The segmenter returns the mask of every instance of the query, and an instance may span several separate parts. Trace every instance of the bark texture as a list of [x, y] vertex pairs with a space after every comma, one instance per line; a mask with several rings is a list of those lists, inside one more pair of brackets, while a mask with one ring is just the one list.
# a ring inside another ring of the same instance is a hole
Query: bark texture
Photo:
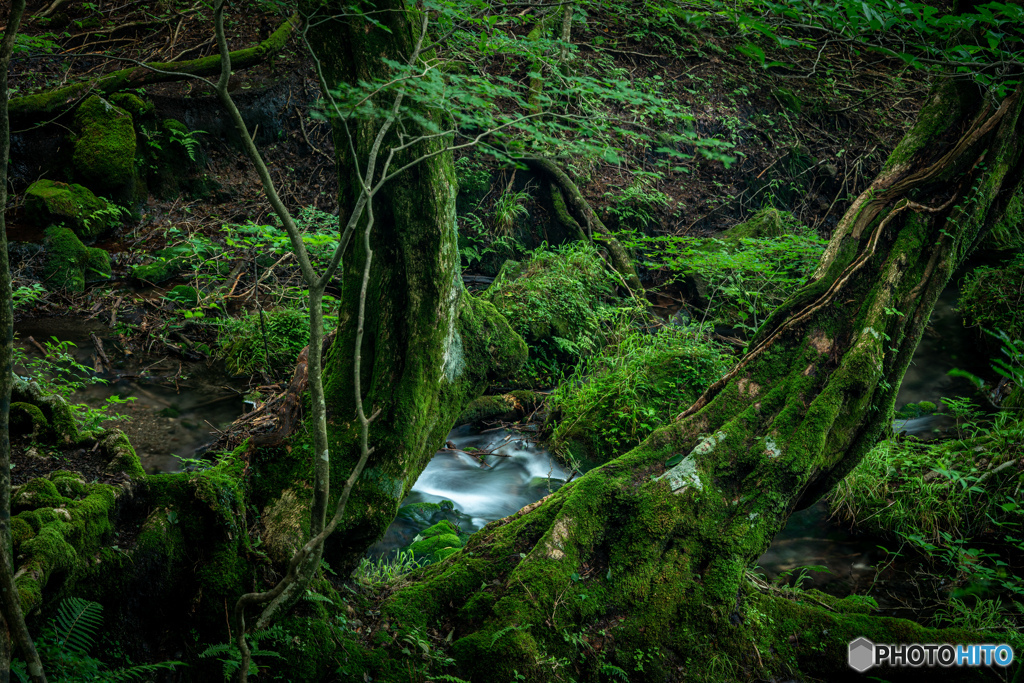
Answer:
[[[367, 413], [381, 413], [370, 428], [370, 444], [375, 451], [353, 493], [348, 512], [328, 555], [338, 572], [355, 567], [363, 551], [382, 534], [395, 516], [399, 504], [468, 402], [482, 393], [490, 379], [515, 369], [526, 357], [526, 346], [491, 304], [471, 297], [463, 286], [458, 260], [455, 209], [456, 184], [451, 154], [442, 151], [448, 140], [436, 137], [397, 152], [391, 162], [391, 171], [421, 157], [429, 156], [386, 184], [374, 198], [370, 247], [374, 255], [368, 285], [363, 339], [361, 384]], [[310, 40], [328, 83], [370, 81], [390, 75], [382, 58], [403, 62], [411, 54], [419, 26], [398, 1], [375, 5], [381, 25], [374, 25], [357, 16], [311, 20]], [[324, 372], [331, 447], [331, 480], [343, 481], [359, 458], [358, 433], [352, 367], [365, 248], [361, 240], [352, 240], [342, 262], [349, 265], [340, 276], [341, 301], [338, 332], [325, 361]], [[339, 166], [341, 207], [353, 207], [359, 194], [359, 182], [381, 121], [333, 121]], [[310, 443], [300, 434], [281, 452], [263, 454], [256, 497], [271, 505], [294, 482], [307, 478]], [[379, 173], [390, 149], [421, 132], [407, 122], [386, 137], [378, 158]], [[342, 16], [345, 8], [337, 3], [326, 10]]]

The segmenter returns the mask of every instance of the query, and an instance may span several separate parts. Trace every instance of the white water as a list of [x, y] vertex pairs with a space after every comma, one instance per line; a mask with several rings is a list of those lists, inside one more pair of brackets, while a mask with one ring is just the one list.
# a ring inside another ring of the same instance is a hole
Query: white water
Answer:
[[[454, 450], [442, 450], [435, 455], [417, 480], [404, 503], [451, 500], [456, 508], [472, 520], [470, 532], [480, 529], [488, 522], [505, 517], [547, 495], [569, 479], [569, 472], [556, 462], [547, 451], [529, 441], [522, 435], [504, 429], [479, 433], [467, 426], [454, 429], [447, 440], [455, 446]], [[493, 452], [488, 455], [477, 456], [472, 454], [472, 449]]]

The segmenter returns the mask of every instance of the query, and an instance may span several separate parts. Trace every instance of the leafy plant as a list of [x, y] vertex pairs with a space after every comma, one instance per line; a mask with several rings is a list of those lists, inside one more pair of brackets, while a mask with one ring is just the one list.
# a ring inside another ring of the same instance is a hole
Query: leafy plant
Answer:
[[308, 343], [309, 335], [309, 317], [304, 311], [286, 308], [270, 311], [250, 313], [242, 317], [225, 321], [221, 324], [218, 336], [218, 354], [225, 360], [229, 370], [237, 374], [249, 374], [260, 371], [274, 372], [283, 368], [289, 371], [294, 366], [297, 356]]
[[[290, 639], [279, 623], [267, 629], [249, 634], [247, 637], [253, 657], [283, 658], [277, 650], [260, 645], [261, 642], [270, 641], [280, 646], [286, 646]], [[204, 659], [212, 658], [221, 661], [224, 680], [231, 681], [234, 674], [238, 669], [242, 661], [241, 652], [234, 642], [211, 645], [199, 654], [199, 658]], [[255, 677], [266, 667], [259, 665], [254, 658], [249, 664], [249, 675]]]
[[[65, 683], [98, 682], [115, 683], [150, 680], [158, 671], [175, 669], [186, 664], [178, 661], [169, 661], [152, 664], [137, 665], [119, 669], [112, 669], [105, 663], [89, 655], [102, 628], [102, 606], [97, 603], [70, 596], [61, 601], [57, 613], [49, 622], [35, 643], [50, 680]], [[16, 660], [12, 663], [11, 670], [22, 683], [28, 683], [30, 679], [24, 662]]]
[[669, 196], [654, 188], [654, 184], [664, 176], [660, 173], [638, 172], [635, 175], [636, 179], [620, 193], [607, 192], [604, 196], [610, 200], [606, 210], [616, 221], [620, 227], [644, 230], [655, 222], [655, 213], [661, 208], [669, 204]]
[[496, 200], [493, 211], [493, 217], [496, 231], [499, 236], [505, 236], [510, 235], [516, 221], [521, 218], [526, 218], [529, 214], [523, 203], [529, 200], [529, 194], [526, 190], [517, 192], [507, 191], [501, 194]]
[[47, 293], [45, 289], [38, 281], [30, 284], [17, 287], [12, 294], [12, 303], [15, 310], [32, 306]]
[[186, 152], [189, 158], [192, 162], [196, 162], [197, 158], [197, 153], [201, 147], [200, 142], [196, 139], [196, 135], [205, 134], [204, 130], [186, 131], [172, 126], [169, 130], [171, 142], [180, 145]]
[[800, 286], [813, 271], [824, 249], [825, 241], [809, 234], [788, 234], [775, 237], [742, 237], [723, 240], [672, 236], [648, 237], [634, 233], [623, 242], [644, 254], [649, 268], [666, 271], [678, 278], [691, 278], [705, 306], [705, 320], [723, 321], [748, 334], [752, 334], [772, 311]]
[[353, 574], [353, 578], [359, 582], [374, 587], [389, 583], [426, 564], [420, 560], [416, 559], [412, 551], [399, 550], [394, 557], [371, 560], [364, 557]]
[[105, 384], [106, 380], [94, 375], [91, 368], [80, 363], [72, 351], [77, 346], [72, 342], [59, 340], [54, 336], [41, 344], [47, 352], [45, 356], [30, 356], [22, 349], [16, 346], [14, 350], [14, 365], [26, 372], [26, 379], [36, 383], [44, 393], [61, 397], [67, 402], [80, 429], [87, 431], [94, 431], [110, 421], [121, 421], [131, 419], [125, 415], [110, 414], [109, 408], [136, 400], [133, 396], [123, 399], [115, 395], [106, 398], [102, 406], [94, 407], [84, 403], [75, 403], [70, 400], [75, 393], [93, 384]]

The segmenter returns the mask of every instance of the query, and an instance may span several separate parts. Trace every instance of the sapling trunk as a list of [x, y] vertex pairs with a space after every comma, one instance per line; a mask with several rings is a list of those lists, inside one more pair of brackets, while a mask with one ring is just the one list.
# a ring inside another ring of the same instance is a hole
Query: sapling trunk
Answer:
[[8, 113], [8, 70], [15, 40], [25, 9], [25, 0], [13, 0], [0, 46], [0, 336], [0, 438], [0, 607], [6, 627], [0, 636], [4, 640], [0, 650], [4, 659], [0, 663], [0, 672], [9, 676], [11, 649], [9, 643], [12, 637], [25, 658], [30, 678], [36, 683], [46, 683], [45, 673], [22, 614], [19, 592], [14, 586], [10, 513], [11, 493], [10, 478], [11, 462], [9, 416], [13, 383], [13, 294], [4, 215], [6, 210], [8, 165], [10, 148], [10, 127]]

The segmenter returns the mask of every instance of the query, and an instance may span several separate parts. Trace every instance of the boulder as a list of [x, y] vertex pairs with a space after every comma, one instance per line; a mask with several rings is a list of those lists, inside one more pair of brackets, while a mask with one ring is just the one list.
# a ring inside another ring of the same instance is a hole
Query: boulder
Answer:
[[94, 94], [80, 106], [75, 115], [75, 124], [79, 134], [74, 144], [73, 161], [77, 172], [90, 184], [102, 190], [117, 190], [135, 185], [135, 157], [137, 141], [131, 114]]
[[34, 224], [44, 226], [55, 224], [63, 224], [74, 232], [81, 239], [92, 239], [111, 226], [119, 212], [107, 201], [94, 195], [88, 188], [78, 184], [71, 184], [50, 180], [38, 180], [26, 190], [24, 204], [27, 217]]
[[57, 226], [52, 226], [45, 231], [45, 250], [47, 257], [43, 271], [44, 284], [48, 289], [82, 292], [87, 282], [109, 279], [111, 275], [110, 255], [102, 249], [86, 247], [70, 229]]

